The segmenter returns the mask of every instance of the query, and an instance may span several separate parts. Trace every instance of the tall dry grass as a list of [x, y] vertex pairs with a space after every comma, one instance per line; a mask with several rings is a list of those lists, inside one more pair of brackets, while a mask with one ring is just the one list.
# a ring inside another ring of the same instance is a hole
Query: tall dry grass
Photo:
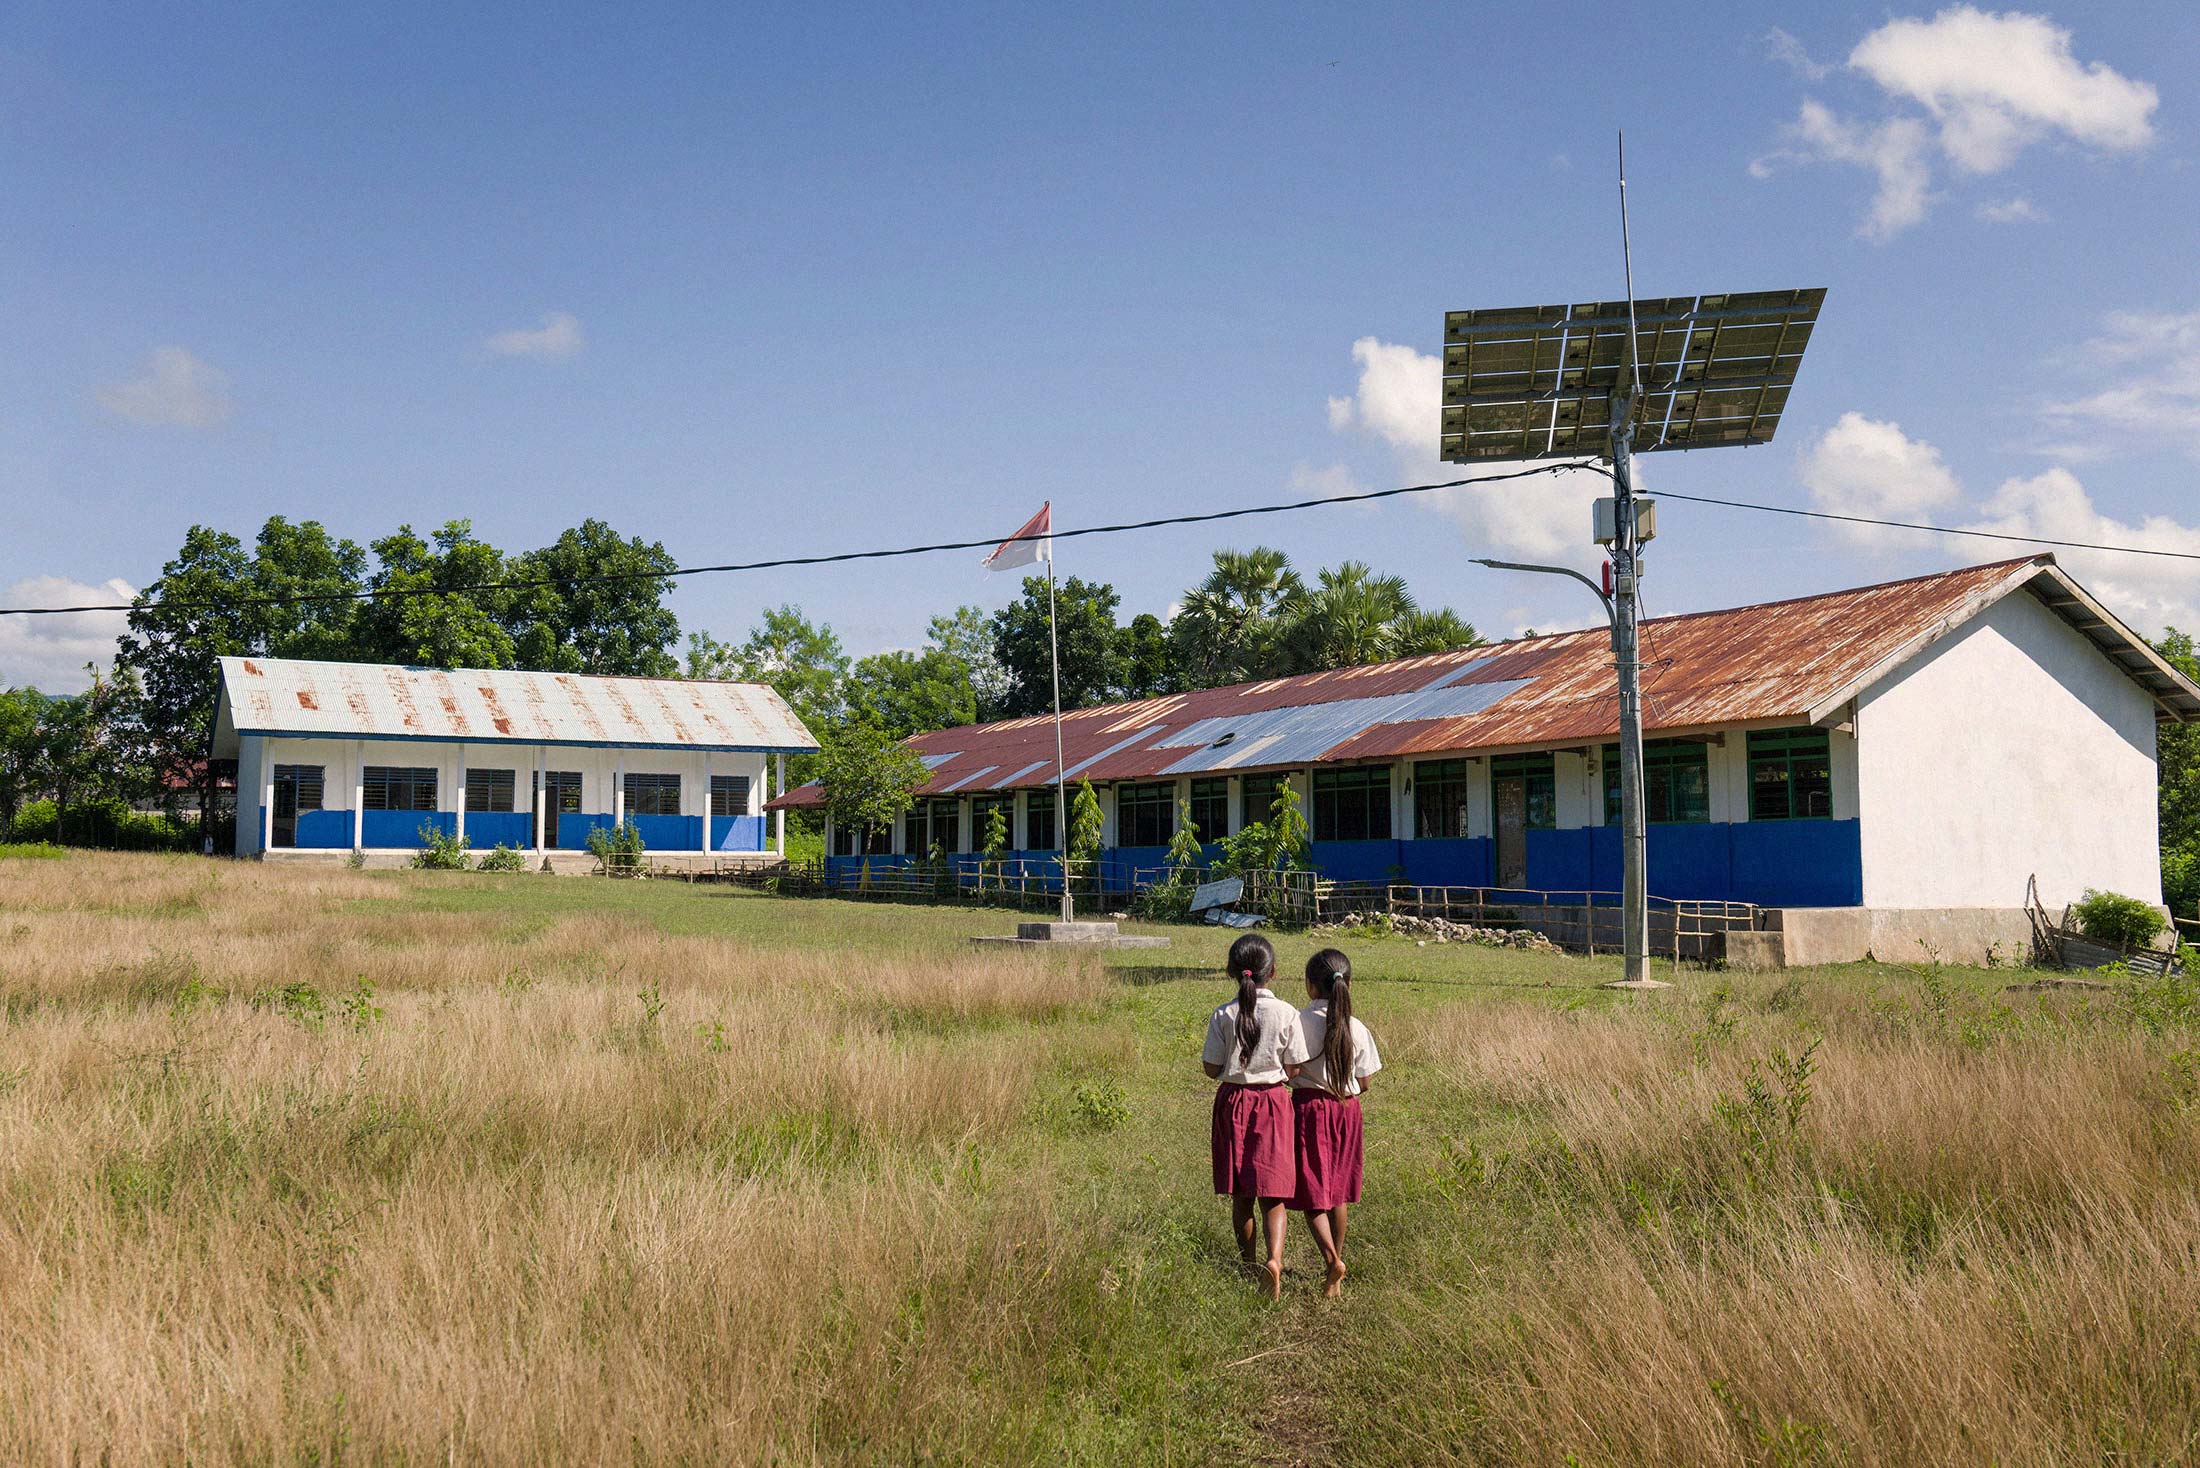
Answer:
[[1060, 1228], [1045, 1189], [989, 1178], [980, 1141], [1015, 1131], [1047, 1055], [1043, 1032], [1002, 1022], [1089, 1011], [1105, 982], [1095, 961], [1040, 966], [1019, 953], [832, 956], [725, 938], [668, 936], [639, 921], [553, 923], [515, 938], [480, 920], [447, 952], [437, 915], [404, 911], [387, 879], [175, 863], [133, 880], [126, 903], [73, 862], [75, 882], [0, 873], [0, 1362], [0, 1462], [787, 1461], [970, 1453], [985, 1442], [984, 1403], [1027, 1390], [1090, 1232]]
[[1715, 1004], [1582, 1015], [1520, 1009], [1443, 1016], [1413, 1043], [1475, 1109], [1516, 1119], [1508, 1143], [1477, 1149], [1462, 1169], [1463, 1203], [1556, 1232], [1549, 1254], [1429, 1292], [1402, 1313], [1386, 1353], [1458, 1363], [1449, 1378], [1416, 1371], [1406, 1436], [1433, 1457], [1580, 1463], [2177, 1463], [2200, 1457], [2200, 1126], [2192, 1095], [2190, 1032], [2152, 1036], [2110, 1006], [1882, 1003], [1875, 1009], [1835, 994], [1768, 1013]]

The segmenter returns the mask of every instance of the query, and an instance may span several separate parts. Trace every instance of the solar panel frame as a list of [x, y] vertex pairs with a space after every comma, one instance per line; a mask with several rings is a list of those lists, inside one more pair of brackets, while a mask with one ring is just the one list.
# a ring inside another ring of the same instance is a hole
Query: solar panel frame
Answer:
[[[1610, 456], [1612, 397], [1627, 370], [1629, 311], [1625, 300], [1446, 313], [1440, 455], [1447, 462]], [[1769, 442], [1778, 425], [1825, 296], [1823, 287], [1776, 291], [1642, 299], [1633, 303], [1641, 389], [1634, 399], [1634, 453]]]

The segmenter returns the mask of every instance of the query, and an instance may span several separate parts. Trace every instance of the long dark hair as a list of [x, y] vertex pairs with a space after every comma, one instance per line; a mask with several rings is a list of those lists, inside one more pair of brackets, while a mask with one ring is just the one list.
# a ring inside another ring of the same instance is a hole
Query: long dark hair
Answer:
[[1236, 1024], [1240, 1063], [1249, 1058], [1258, 1038], [1257, 1009], [1259, 989], [1272, 978], [1275, 968], [1274, 948], [1264, 936], [1247, 934], [1235, 940], [1229, 952], [1228, 969], [1237, 982], [1238, 1014]]
[[1323, 1049], [1324, 1066], [1331, 1092], [1339, 1092], [1351, 1082], [1355, 1055], [1352, 1031], [1352, 1006], [1349, 983], [1351, 975], [1350, 959], [1343, 953], [1333, 948], [1316, 953], [1306, 964], [1306, 978], [1316, 996], [1329, 1002]]

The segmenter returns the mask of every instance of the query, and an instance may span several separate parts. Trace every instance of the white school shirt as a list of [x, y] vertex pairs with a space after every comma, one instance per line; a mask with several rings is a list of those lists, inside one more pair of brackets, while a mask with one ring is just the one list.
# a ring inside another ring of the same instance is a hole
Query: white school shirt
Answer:
[[1217, 1008], [1209, 1019], [1202, 1057], [1204, 1063], [1224, 1066], [1221, 1082], [1264, 1086], [1287, 1080], [1286, 1066], [1303, 1063], [1308, 1053], [1300, 1033], [1298, 1011], [1264, 987], [1260, 990], [1255, 1008], [1256, 1038], [1250, 1054], [1240, 1061], [1237, 1028], [1239, 1013], [1235, 997]]
[[1297, 1012], [1298, 1025], [1303, 1045], [1309, 1057], [1292, 1081], [1294, 1088], [1326, 1089], [1341, 1097], [1357, 1096], [1362, 1088], [1359, 1082], [1380, 1070], [1381, 1060], [1372, 1034], [1356, 1016], [1350, 1021], [1353, 1044], [1353, 1073], [1342, 1086], [1330, 1086], [1324, 1049], [1330, 1004], [1325, 998], [1314, 1002]]

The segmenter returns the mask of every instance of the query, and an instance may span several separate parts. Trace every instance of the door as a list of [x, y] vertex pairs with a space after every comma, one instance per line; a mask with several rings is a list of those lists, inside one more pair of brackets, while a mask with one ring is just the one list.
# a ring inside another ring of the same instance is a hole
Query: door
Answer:
[[563, 814], [578, 814], [581, 810], [581, 775], [577, 772], [553, 772], [544, 773], [543, 830], [542, 844], [547, 848], [558, 847], [559, 817]]
[[1527, 780], [1520, 776], [1502, 776], [1495, 780], [1493, 793], [1496, 840], [1496, 881], [1500, 887], [1525, 889], [1527, 883], [1525, 836], [1527, 817]]
[[290, 849], [297, 845], [297, 820], [300, 810], [317, 810], [322, 807], [323, 767], [276, 765], [273, 777], [273, 802], [271, 813], [270, 846]]

